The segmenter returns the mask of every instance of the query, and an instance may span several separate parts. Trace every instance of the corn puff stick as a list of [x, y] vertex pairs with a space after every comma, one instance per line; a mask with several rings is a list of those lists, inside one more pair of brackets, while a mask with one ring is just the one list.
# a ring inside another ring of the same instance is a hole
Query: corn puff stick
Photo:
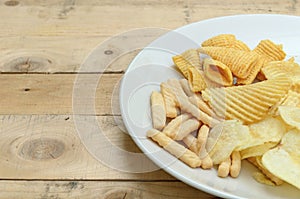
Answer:
[[191, 116], [190, 114], [183, 114], [178, 116], [175, 119], [171, 120], [163, 130], [163, 134], [164, 132], [167, 136], [171, 137], [173, 133], [173, 132], [177, 132], [179, 127], [183, 124], [182, 123], [192, 117]]
[[170, 137], [175, 139], [176, 140], [181, 140], [189, 134], [194, 131], [198, 129], [200, 125], [200, 123], [197, 119], [193, 118], [194, 119], [189, 119], [184, 122], [183, 123], [179, 128], [177, 132], [173, 132]]
[[231, 160], [229, 156], [228, 158], [219, 165], [218, 170], [218, 176], [221, 177], [227, 177], [230, 171]]
[[239, 151], [233, 151], [231, 155], [231, 160], [232, 162], [230, 168], [230, 175], [235, 178], [238, 177], [239, 174], [241, 169], [241, 156]]
[[163, 97], [161, 93], [154, 91], [153, 91], [151, 95], [151, 108], [153, 127], [156, 129], [160, 130], [164, 128], [166, 123], [166, 112]]
[[193, 152], [170, 138], [163, 133], [155, 129], [152, 129], [147, 132], [147, 136], [149, 137], [156, 142], [162, 147], [173, 155], [178, 158], [182, 161], [188, 165], [193, 168], [200, 167], [201, 163], [201, 159]]

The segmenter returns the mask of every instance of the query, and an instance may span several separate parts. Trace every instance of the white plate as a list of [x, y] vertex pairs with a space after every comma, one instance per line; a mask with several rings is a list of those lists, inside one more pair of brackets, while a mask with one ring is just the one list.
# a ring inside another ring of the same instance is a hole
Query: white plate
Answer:
[[127, 129], [135, 142], [146, 155], [160, 167], [178, 179], [198, 189], [220, 197], [229, 198], [260, 198], [264, 199], [269, 198], [275, 199], [284, 198], [291, 198], [295, 199], [300, 197], [300, 191], [292, 186], [285, 184], [281, 186], [275, 187], [264, 185], [257, 182], [252, 178], [252, 173], [256, 170], [253, 166], [246, 162], [242, 163], [242, 171], [239, 177], [235, 179], [229, 177], [224, 179], [217, 177], [216, 170], [191, 169], [168, 153], [162, 150], [155, 144], [146, 138], [146, 132], [151, 126], [149, 97], [152, 90], [159, 90], [159, 84], [164, 81], [173, 77], [178, 78], [182, 76], [172, 68], [172, 56], [182, 52], [190, 48], [197, 48], [202, 41], [212, 36], [222, 33], [231, 33], [235, 34], [237, 38], [247, 43], [252, 49], [261, 39], [270, 39], [277, 43], [282, 43], [284, 47], [284, 51], [290, 56], [294, 56], [299, 63], [300, 45], [300, 17], [281, 15], [238, 15], [211, 19], [187, 25], [176, 30], [171, 31], [157, 39], [139, 53], [129, 66], [122, 81], [120, 89], [120, 103], [122, 116]]

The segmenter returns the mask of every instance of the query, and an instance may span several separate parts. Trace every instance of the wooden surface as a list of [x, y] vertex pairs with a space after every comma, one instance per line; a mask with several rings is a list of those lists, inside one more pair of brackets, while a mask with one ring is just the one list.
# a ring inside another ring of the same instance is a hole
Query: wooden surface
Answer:
[[[212, 0], [147, 1], [119, 0], [54, 0], [50, 1], [38, 0], [0, 0], [0, 108], [0, 198], [129, 198], [217, 198], [186, 185], [161, 170], [148, 173], [131, 173], [115, 170], [96, 160], [81, 143], [74, 124], [74, 111], [72, 107], [72, 98], [74, 83], [79, 74], [82, 79], [92, 79], [102, 75], [96, 89], [95, 100], [95, 111], [86, 110], [77, 112], [79, 119], [89, 124], [89, 118], [95, 118], [104, 129], [104, 133], [114, 145], [128, 151], [139, 153], [140, 151], [127, 134], [123, 126], [118, 106], [110, 106], [118, 104], [118, 83], [129, 63], [144, 45], [156, 38], [157, 34], [139, 35], [142, 39], [137, 41], [136, 51], [127, 52], [125, 48], [108, 43], [98, 68], [90, 70], [81, 70], [80, 66], [93, 48], [114, 35], [134, 29], [149, 27], [172, 29], [197, 21], [214, 17], [238, 14], [263, 13], [274, 13], [300, 15], [300, 4], [294, 0], [263, 0], [257, 1], [241, 0], [230, 0], [226, 1]], [[76, 105], [86, 106], [87, 101], [83, 100]], [[110, 63], [107, 69], [104, 63]], [[91, 87], [87, 83], [86, 90]]]

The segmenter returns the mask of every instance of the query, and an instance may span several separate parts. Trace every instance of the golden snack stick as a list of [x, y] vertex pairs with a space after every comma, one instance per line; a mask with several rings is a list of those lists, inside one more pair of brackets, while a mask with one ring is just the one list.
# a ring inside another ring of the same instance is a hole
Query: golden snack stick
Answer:
[[170, 137], [176, 140], [181, 140], [189, 134], [198, 129], [200, 125], [200, 123], [197, 119], [193, 118], [191, 119], [189, 119], [183, 122], [182, 125], [180, 125], [177, 132], [176, 131], [171, 134]]
[[151, 104], [152, 122], [154, 128], [160, 130], [164, 128], [166, 123], [166, 113], [164, 101], [162, 94], [156, 91], [153, 91], [151, 95], [151, 100], [150, 98]]
[[183, 141], [188, 148], [192, 151], [197, 154], [199, 151], [198, 145], [197, 143], [197, 139], [192, 135], [191, 134], [187, 135], [186, 137], [184, 137], [182, 141]]
[[230, 157], [229, 157], [219, 165], [218, 170], [218, 176], [223, 178], [228, 176], [230, 171], [231, 161]]
[[201, 159], [193, 152], [182, 145], [173, 140], [167, 136], [163, 133], [155, 129], [152, 129], [147, 132], [147, 136], [151, 138], [152, 140], [156, 142], [162, 147], [166, 150], [173, 155], [178, 158], [186, 164], [193, 168], [200, 167], [201, 163]]
[[241, 156], [239, 152], [237, 151], [233, 151], [233, 153], [231, 155], [231, 160], [232, 162], [230, 168], [230, 175], [235, 178], [238, 177], [241, 169]]
[[190, 114], [182, 114], [178, 116], [174, 119], [169, 122], [163, 130], [163, 134], [164, 132], [167, 136], [171, 137], [173, 133], [173, 132], [177, 132], [179, 128], [182, 124], [185, 121], [192, 117]]
[[174, 94], [170, 88], [168, 87], [167, 83], [163, 82], [160, 86], [162, 95], [164, 100], [166, 111], [166, 116], [169, 118], [175, 118], [177, 116], [176, 101], [175, 101], [176, 99]]

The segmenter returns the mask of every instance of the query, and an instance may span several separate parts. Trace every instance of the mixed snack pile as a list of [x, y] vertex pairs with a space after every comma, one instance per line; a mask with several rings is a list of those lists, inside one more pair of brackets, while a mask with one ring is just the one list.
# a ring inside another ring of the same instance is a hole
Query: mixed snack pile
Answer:
[[218, 176], [223, 177], [231, 176], [235, 178], [239, 176], [243, 159], [248, 160], [260, 170], [252, 176], [259, 182], [271, 185], [280, 185], [285, 181], [300, 189], [300, 66], [295, 62], [293, 57], [286, 60], [286, 54], [283, 50], [282, 45], [278, 45], [267, 39], [261, 40], [255, 48], [251, 50], [245, 43], [239, 40], [233, 34], [221, 34], [205, 40], [199, 49], [191, 49], [173, 57], [174, 66], [186, 77], [182, 79], [170, 79], [160, 84], [160, 91], [153, 91], [151, 95], [151, 105], [153, 128], [147, 132], [147, 136], [170, 153], [192, 168], [210, 169], [214, 167], [218, 170]]

